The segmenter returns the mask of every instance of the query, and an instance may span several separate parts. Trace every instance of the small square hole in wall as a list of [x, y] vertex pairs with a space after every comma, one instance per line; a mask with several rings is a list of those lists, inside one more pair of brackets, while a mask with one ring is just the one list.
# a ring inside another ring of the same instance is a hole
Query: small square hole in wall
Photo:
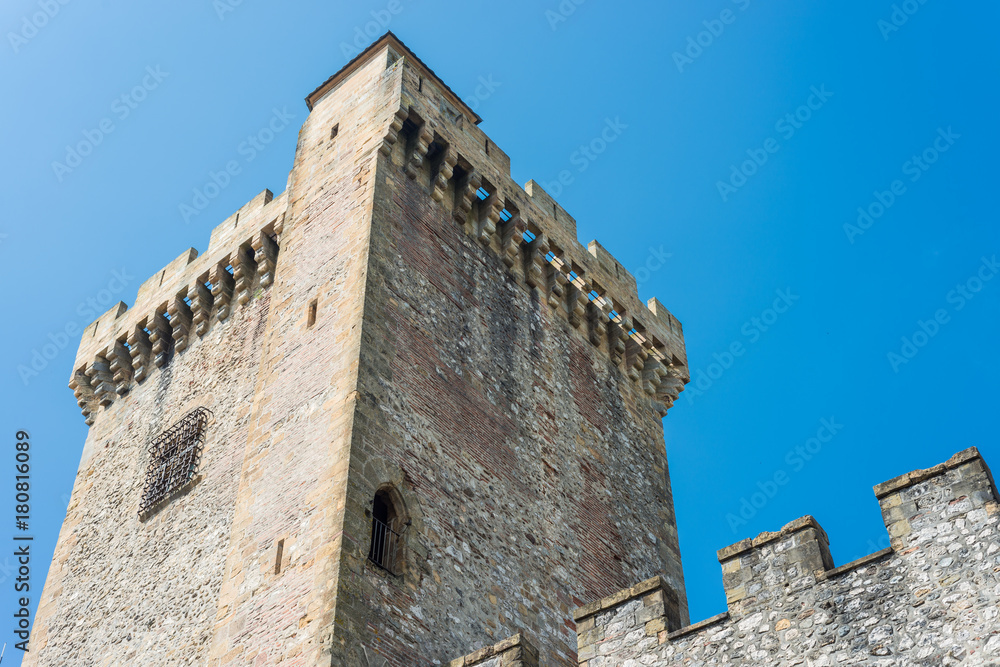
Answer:
[[337, 137], [339, 130], [339, 124], [335, 124], [332, 128], [330, 138], [331, 140]]
[[307, 310], [307, 328], [312, 327], [315, 323], [316, 319], [317, 307], [317, 300], [315, 299], [309, 303]]

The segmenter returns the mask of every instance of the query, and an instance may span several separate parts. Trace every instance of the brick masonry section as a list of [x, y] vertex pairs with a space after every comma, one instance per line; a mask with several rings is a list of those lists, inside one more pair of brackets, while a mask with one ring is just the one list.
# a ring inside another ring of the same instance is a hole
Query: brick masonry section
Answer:
[[[394, 666], [448, 660], [523, 629], [538, 642], [541, 665], [575, 665], [576, 636], [570, 610], [584, 600], [611, 593], [634, 580], [662, 572], [681, 600], [683, 585], [661, 421], [666, 396], [634, 367], [654, 368], [658, 340], [665, 356], [681, 348], [680, 337], [649, 333], [649, 354], [610, 320], [600, 333], [587, 317], [573, 318], [579, 301], [567, 282], [556, 296], [556, 278], [541, 271], [537, 246], [522, 239], [507, 253], [518, 223], [536, 225], [538, 242], [549, 228], [561, 235], [567, 222], [556, 222], [549, 199], [510, 183], [507, 157], [472, 124], [457, 125], [440, 94], [418, 67], [400, 67], [397, 60], [387, 74], [398, 80], [402, 123], [377, 162], [358, 378], [346, 494], [333, 650], [336, 659], [355, 665], [362, 645], [375, 649]], [[390, 577], [367, 562], [371, 499], [387, 483], [392, 486], [408, 519], [402, 575]], [[612, 286], [612, 279], [593, 261], [593, 273], [583, 268], [583, 257], [598, 258], [573, 240], [579, 256], [576, 273]], [[491, 195], [466, 201], [469, 174], [481, 173]], [[516, 218], [490, 220], [494, 211], [514, 209]], [[451, 153], [457, 158], [449, 179], [440, 175]], [[321, 111], [332, 94], [314, 105], [313, 115]], [[622, 268], [621, 294], [629, 293]]]
[[834, 569], [825, 534], [812, 517], [800, 518], [778, 531], [742, 541], [719, 551], [729, 612], [671, 632], [657, 594], [662, 586], [656, 578], [576, 611], [580, 667], [607, 667], [625, 665], [773, 665], [777, 667], [816, 665], [942, 666], [961, 665], [992, 667], [1000, 663], [1000, 549], [998, 496], [990, 471], [974, 447], [933, 468], [916, 471], [874, 487], [892, 543], [890, 548]]

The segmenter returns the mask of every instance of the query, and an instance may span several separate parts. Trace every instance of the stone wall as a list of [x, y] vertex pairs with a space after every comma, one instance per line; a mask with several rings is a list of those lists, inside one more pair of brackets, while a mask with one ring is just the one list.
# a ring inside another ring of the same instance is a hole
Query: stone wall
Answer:
[[[218, 605], [235, 502], [261, 352], [262, 332], [270, 307], [270, 290], [264, 290], [181, 352], [170, 352], [169, 361], [97, 414], [89, 432], [74, 488], [38, 609], [24, 665], [75, 666], [145, 664], [206, 664], [212, 624]], [[138, 516], [150, 441], [197, 406], [212, 410], [199, 472], [193, 487], [142, 521]]]
[[[509, 159], [476, 125], [478, 118], [395, 37], [387, 35], [311, 94], [286, 189], [278, 198], [265, 191], [217, 227], [203, 256], [189, 249], [142, 285], [132, 309], [121, 303], [86, 329], [70, 381], [90, 430], [74, 493], [36, 619], [28, 665], [124, 664], [295, 665], [438, 665], [525, 629], [540, 642], [539, 665], [575, 664], [573, 607], [661, 571], [674, 597], [674, 626], [687, 615], [661, 420], [688, 379], [682, 326], [656, 299], [640, 303], [634, 279], [599, 243], [579, 244], [574, 220], [533, 182], [522, 188], [511, 180]], [[204, 405], [214, 411], [199, 480], [144, 523], [135, 516], [148, 441], [191, 408]], [[376, 490], [390, 491], [406, 521], [399, 573], [392, 575], [369, 562], [372, 500]], [[512, 660], [509, 647], [484, 662]]]
[[[579, 288], [554, 293], [555, 278], [531, 282], [538, 250], [530, 240], [517, 238], [510, 255], [507, 246], [519, 223], [537, 230], [564, 229], [538, 201], [551, 202], [536, 186], [529, 193], [509, 181], [509, 165], [497, 146], [483, 143], [441, 111], [440, 93], [409, 63], [397, 66], [405, 117], [396, 139], [378, 162], [361, 352], [335, 625], [346, 665], [360, 660], [358, 640], [394, 665], [433, 665], [523, 629], [538, 640], [541, 665], [574, 665], [576, 641], [570, 610], [584, 600], [611, 593], [631, 581], [664, 571], [683, 600], [683, 587], [660, 412], [632, 363], [641, 355], [630, 338], [618, 349], [621, 337], [574, 315]], [[407, 516], [405, 568], [400, 576], [388, 575], [367, 561], [372, 496], [387, 484], [397, 491]], [[490, 174], [482, 193], [465, 202], [469, 173]], [[603, 276], [598, 257], [572, 240], [592, 260], [593, 274], [576, 261], [578, 277]], [[452, 151], [456, 169], [441, 177], [442, 164]], [[514, 210], [518, 216], [490, 222], [491, 213]], [[620, 269], [623, 304], [627, 290], [627, 273]], [[682, 350], [677, 333], [669, 345]]]
[[481, 649], [461, 658], [450, 661], [447, 667], [538, 667], [538, 651], [534, 646], [522, 633], [518, 633], [492, 646]]
[[631, 665], [773, 665], [777, 667], [812, 665], [946, 666], [950, 665], [993, 666], [1000, 664], [1000, 538], [997, 533], [998, 497], [990, 472], [975, 447], [959, 453], [940, 466], [913, 472], [874, 488], [892, 541], [890, 548], [834, 569], [825, 533], [811, 517], [800, 518], [778, 531], [742, 541], [719, 551], [729, 612], [675, 631], [665, 628], [658, 578], [577, 610], [580, 666], [591, 667]]
[[[253, 400], [250, 428], [242, 468], [219, 610], [214, 620], [211, 666], [286, 665], [330, 666], [343, 532], [346, 482], [357, 393], [357, 382], [376, 159], [385, 129], [391, 121], [396, 93], [385, 53], [367, 62], [312, 111], [299, 132], [295, 161], [287, 183], [288, 207], [280, 260], [272, 289], [273, 307], [268, 322], [259, 382]], [[282, 567], [276, 568], [278, 542], [282, 543]], [[365, 663], [361, 654], [351, 665]]]

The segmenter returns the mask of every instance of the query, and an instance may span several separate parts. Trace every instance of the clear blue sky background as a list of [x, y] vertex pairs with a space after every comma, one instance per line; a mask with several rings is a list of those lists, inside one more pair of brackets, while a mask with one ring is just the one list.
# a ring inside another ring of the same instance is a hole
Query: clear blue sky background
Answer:
[[[114, 296], [130, 304], [140, 283], [191, 245], [204, 250], [211, 228], [265, 187], [282, 192], [306, 109], [302, 98], [349, 59], [346, 49], [369, 25], [365, 43], [385, 29], [371, 22], [375, 13], [484, 117], [483, 128], [511, 157], [515, 180], [551, 183], [566, 169], [574, 178], [557, 198], [578, 220], [580, 240], [598, 239], [641, 279], [641, 296], [658, 296], [684, 324], [691, 370], [702, 389], [691, 384], [664, 422], [693, 621], [725, 610], [716, 549], [809, 513], [826, 527], [838, 565], [888, 544], [871, 486], [912, 469], [934, 465], [973, 444], [1000, 467], [996, 433], [997, 330], [1000, 278], [985, 282], [970, 301], [952, 292], [1000, 250], [997, 222], [997, 4], [926, 1], [899, 29], [884, 33], [877, 23], [893, 16], [890, 0], [766, 4], [760, 0], [679, 3], [586, 1], [556, 23], [559, 1], [498, 3], [401, 0], [395, 15], [387, 2], [245, 1], [222, 14], [211, 0], [165, 5], [119, 1], [69, 2], [35, 34], [23, 24], [41, 9], [34, 1], [10, 0], [0, 9], [1, 175], [5, 193], [0, 228], [0, 259], [3, 267], [3, 427], [0, 540], [13, 534], [13, 433], [29, 428], [34, 446], [32, 607], [37, 603], [87, 430], [67, 383], [77, 343], [74, 338], [25, 383], [17, 371], [69, 324], [88, 325], [87, 300], [101, 298], [118, 270], [130, 278]], [[214, 170], [241, 159], [244, 171], [187, 225], [178, 211]], [[294, 114], [292, 124], [250, 162], [237, 151], [240, 143], [266, 125], [276, 107]], [[105, 118], [115, 129], [61, 181], [51, 166]], [[851, 243], [844, 227], [898, 178], [907, 189]], [[948, 319], [908, 362], [893, 369], [888, 357], [941, 308]], [[723, 200], [718, 184], [771, 138], [780, 149]], [[626, 124], [619, 138], [581, 172], [573, 153], [599, 135], [608, 118]], [[1, 637], [11, 642], [12, 559], [0, 556]], [[914, 183], [905, 164], [950, 129], [956, 137]], [[168, 73], [127, 116], [116, 99], [142, 83], [148, 67]], [[843, 426], [807, 460], [794, 452], [816, 434], [824, 418]], [[813, 86], [833, 93], [796, 126], [775, 124], [808, 102]], [[798, 297], [783, 315], [768, 313], [779, 289]], [[710, 365], [735, 343], [745, 351], [725, 368]], [[673, 56], [721, 25], [680, 65]], [[33, 35], [12, 45], [10, 33]], [[770, 489], [776, 473], [787, 483]]]

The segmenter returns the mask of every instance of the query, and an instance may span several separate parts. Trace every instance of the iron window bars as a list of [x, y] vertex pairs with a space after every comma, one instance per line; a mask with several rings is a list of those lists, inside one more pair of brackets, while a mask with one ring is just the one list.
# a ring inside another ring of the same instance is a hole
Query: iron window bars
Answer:
[[149, 458], [145, 478], [144, 489], [139, 510], [140, 519], [146, 518], [162, 503], [169, 499], [172, 495], [188, 486], [192, 481], [199, 465], [204, 445], [206, 425], [211, 411], [203, 407], [198, 407], [190, 412], [153, 440], [148, 449]]
[[401, 534], [394, 531], [385, 523], [377, 518], [372, 517], [371, 544], [368, 559], [375, 565], [394, 575], [402, 574], [399, 565], [400, 558]]

